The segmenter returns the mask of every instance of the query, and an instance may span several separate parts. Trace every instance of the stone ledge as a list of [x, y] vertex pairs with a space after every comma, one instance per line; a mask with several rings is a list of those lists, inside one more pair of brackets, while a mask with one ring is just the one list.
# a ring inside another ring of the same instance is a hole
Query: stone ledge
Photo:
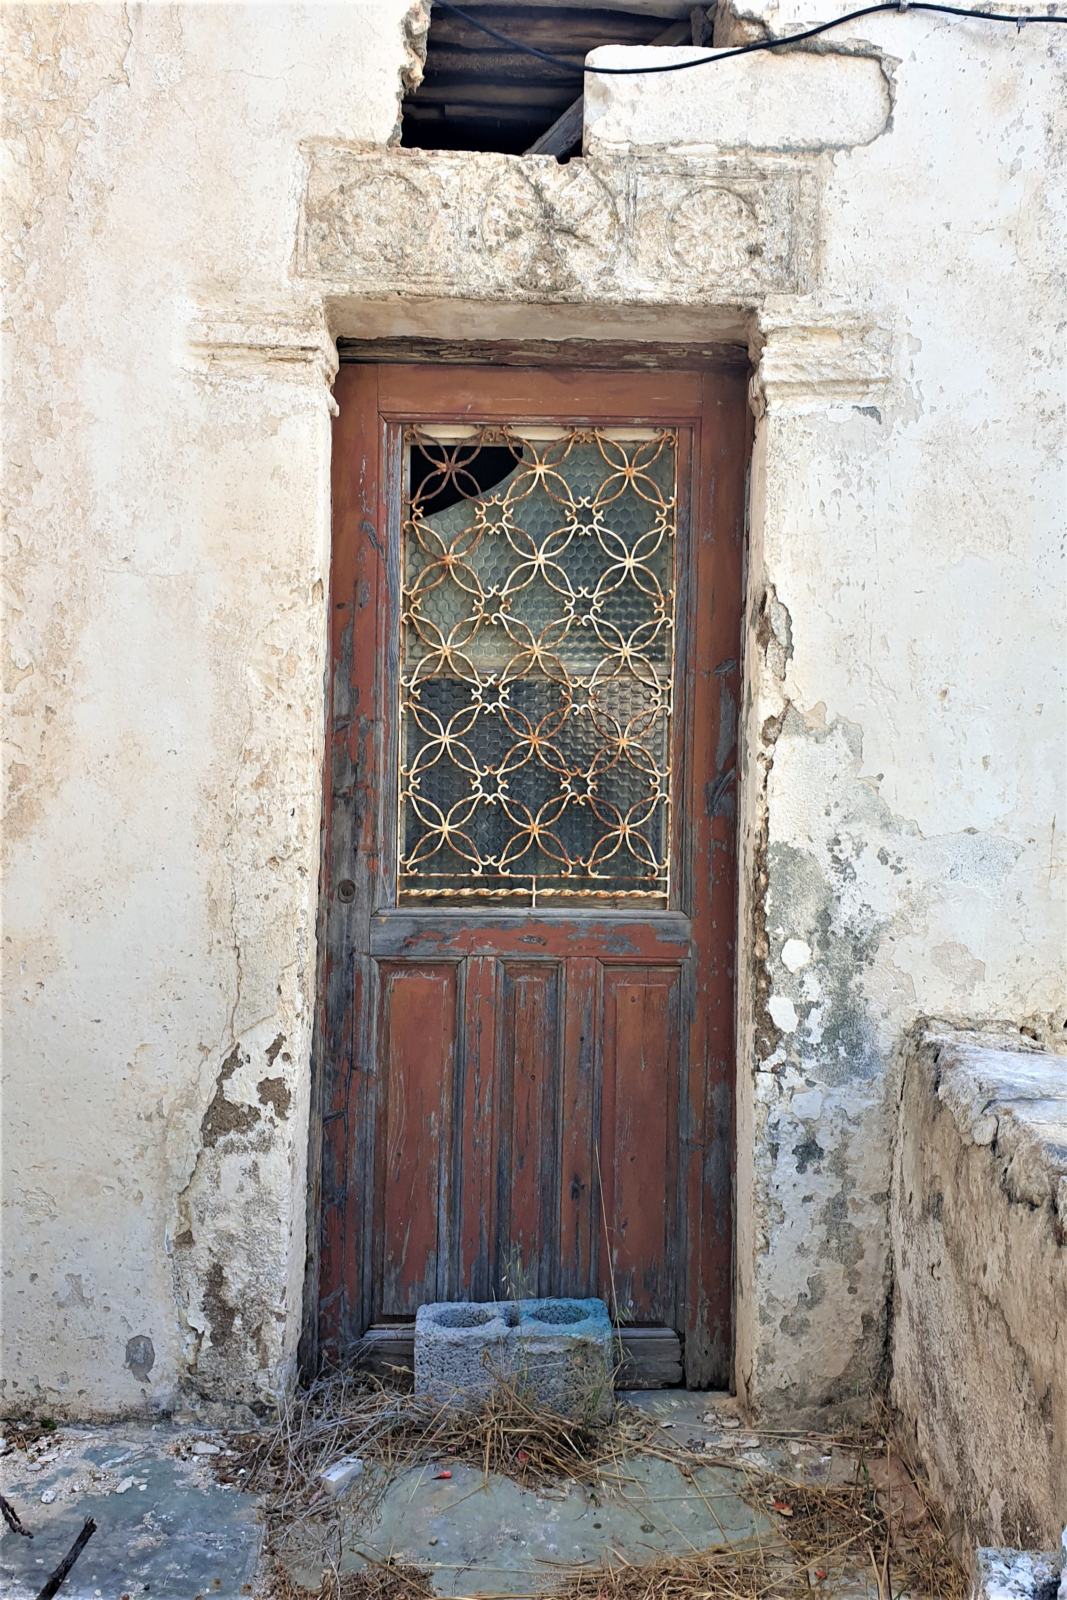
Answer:
[[328, 330], [321, 306], [301, 304], [291, 308], [246, 304], [236, 300], [226, 304], [191, 304], [186, 315], [186, 355], [191, 364], [203, 370], [240, 375], [309, 377], [322, 384], [331, 384], [338, 368], [336, 348]]
[[847, 306], [817, 305], [793, 301], [784, 306], [774, 299], [758, 313], [759, 362], [752, 380], [752, 406], [757, 418], [769, 409], [786, 406], [792, 409], [825, 408], [829, 403], [858, 404], [879, 401], [892, 375], [892, 341], [888, 329], [855, 317]]
[[988, 1147], [1003, 1164], [1003, 1188], [1010, 1199], [1036, 1207], [1048, 1205], [1067, 1233], [1067, 1059], [1034, 1049], [1008, 1048], [997, 1043], [932, 1033], [924, 1041], [924, 1048], [936, 1051], [937, 1098], [950, 1113], [963, 1141]]

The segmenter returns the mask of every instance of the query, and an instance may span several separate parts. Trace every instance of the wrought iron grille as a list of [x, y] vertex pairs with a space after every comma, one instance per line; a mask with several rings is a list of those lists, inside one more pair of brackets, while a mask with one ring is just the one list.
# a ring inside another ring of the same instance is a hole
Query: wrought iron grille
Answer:
[[669, 901], [670, 746], [674, 652], [677, 431], [511, 426], [405, 429], [405, 492], [403, 505], [398, 848], [398, 898], [540, 903], [591, 899], [663, 905]]

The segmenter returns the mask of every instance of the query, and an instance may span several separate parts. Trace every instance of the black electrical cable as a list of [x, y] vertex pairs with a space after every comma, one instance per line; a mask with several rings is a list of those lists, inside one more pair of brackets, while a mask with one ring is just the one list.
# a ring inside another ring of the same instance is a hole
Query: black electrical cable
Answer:
[[[879, 13], [926, 12], [999, 23], [1011, 23], [1020, 29], [1027, 24], [1067, 24], [1067, 15], [1009, 13], [985, 11], [937, 3], [932, 0], [880, 0], [880, 3], [868, 5], [787, 36], [759, 40], [691, 60], [639, 67], [599, 67], [582, 64], [581, 71], [586, 74], [629, 76], [681, 71], [718, 62], [758, 51], [778, 49], [816, 37], [851, 21]], [[575, 63], [510, 37], [449, 0], [433, 0], [437, 7], [462, 19], [498, 42], [519, 53], [530, 56], [573, 74], [577, 69]]]

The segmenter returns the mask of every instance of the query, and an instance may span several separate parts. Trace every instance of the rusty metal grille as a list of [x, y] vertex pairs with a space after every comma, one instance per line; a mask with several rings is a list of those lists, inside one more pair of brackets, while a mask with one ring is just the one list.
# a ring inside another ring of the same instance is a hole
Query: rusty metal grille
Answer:
[[398, 816], [398, 898], [503, 901], [534, 905], [581, 900], [665, 905], [670, 889], [670, 744], [674, 650], [677, 431], [513, 425], [405, 429]]

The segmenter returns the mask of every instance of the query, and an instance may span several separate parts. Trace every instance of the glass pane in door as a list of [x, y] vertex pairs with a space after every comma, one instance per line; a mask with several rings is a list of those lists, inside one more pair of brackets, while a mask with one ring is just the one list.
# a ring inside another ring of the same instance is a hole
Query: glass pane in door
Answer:
[[400, 902], [545, 904], [581, 901], [662, 906], [669, 902], [671, 713], [674, 670], [677, 434], [675, 430], [510, 425], [406, 428], [403, 516], [399, 772], [398, 879]]

